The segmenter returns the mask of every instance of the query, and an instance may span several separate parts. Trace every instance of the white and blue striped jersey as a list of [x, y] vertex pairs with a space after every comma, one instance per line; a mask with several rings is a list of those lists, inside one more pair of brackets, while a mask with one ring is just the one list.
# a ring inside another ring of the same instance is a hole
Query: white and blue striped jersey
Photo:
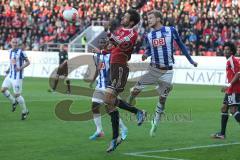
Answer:
[[151, 56], [151, 63], [157, 66], [158, 67], [164, 67], [173, 66], [174, 62], [173, 51], [174, 53], [173, 44], [174, 39], [182, 51], [185, 56], [187, 57], [188, 61], [192, 64], [194, 63], [186, 48], [186, 47], [179, 36], [179, 35], [175, 28], [174, 27], [166, 26], [162, 26], [159, 30], [155, 30], [148, 33], [145, 39], [146, 41], [146, 54], [149, 56]]
[[19, 68], [23, 66], [24, 64], [24, 62], [27, 57], [25, 52], [21, 49], [10, 49], [9, 51], [10, 67], [9, 74], [9, 78], [17, 80], [15, 79], [23, 79], [24, 77], [23, 72], [24, 72], [23, 70], [19, 71], [16, 71], [16, 68]]
[[110, 82], [110, 54], [105, 54], [97, 53], [95, 58], [96, 66], [98, 68], [99, 72], [99, 74], [96, 80], [96, 88], [94, 89], [106, 89]]

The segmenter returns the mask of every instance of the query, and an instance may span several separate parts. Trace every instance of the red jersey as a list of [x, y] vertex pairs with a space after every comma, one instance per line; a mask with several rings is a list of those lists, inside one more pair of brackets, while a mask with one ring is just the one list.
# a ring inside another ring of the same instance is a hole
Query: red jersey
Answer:
[[113, 34], [109, 34], [110, 40], [113, 42], [114, 46], [111, 50], [111, 57], [110, 62], [111, 64], [115, 63], [126, 64], [128, 60], [130, 60], [132, 52], [133, 52], [134, 46], [136, 42], [138, 35], [138, 33], [133, 29], [128, 29], [121, 27]]
[[[236, 73], [240, 72], [240, 65], [239, 58], [238, 60], [235, 56], [231, 56], [227, 61], [226, 69], [227, 79], [228, 83], [230, 83], [234, 77]], [[238, 82], [234, 83], [231, 87], [227, 88], [226, 93], [229, 94], [236, 93], [240, 93], [240, 81], [236, 81]]]

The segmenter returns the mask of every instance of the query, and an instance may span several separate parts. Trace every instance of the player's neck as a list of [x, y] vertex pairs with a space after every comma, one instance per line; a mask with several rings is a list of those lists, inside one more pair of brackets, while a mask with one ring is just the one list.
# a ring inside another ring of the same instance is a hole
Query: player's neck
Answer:
[[155, 30], [159, 30], [162, 26], [162, 24], [161, 23], [157, 23], [154, 28]]
[[126, 30], [129, 30], [133, 28], [132, 26], [123, 26], [122, 28]]
[[13, 52], [14, 51], [18, 50], [18, 48], [12, 48]]

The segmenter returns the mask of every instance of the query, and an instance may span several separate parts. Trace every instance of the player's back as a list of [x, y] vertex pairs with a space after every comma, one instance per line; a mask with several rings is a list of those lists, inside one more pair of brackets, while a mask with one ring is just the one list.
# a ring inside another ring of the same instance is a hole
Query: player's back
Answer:
[[175, 34], [174, 35], [175, 30], [174, 27], [164, 26], [162, 26], [159, 30], [155, 30], [148, 33], [146, 39], [148, 52], [149, 50], [151, 53], [151, 62], [155, 64], [158, 64], [162, 66], [171, 66], [174, 64], [173, 51], [173, 41], [176, 39], [174, 38]]
[[97, 54], [96, 60], [96, 64], [98, 68], [99, 72], [99, 74], [96, 80], [97, 83], [96, 88], [97, 89], [104, 89], [109, 85], [110, 79], [110, 72], [109, 74], [110, 70], [110, 54]]
[[24, 63], [24, 61], [27, 57], [25, 53], [22, 49], [18, 48], [16, 49], [10, 49], [9, 52], [10, 65], [9, 76], [11, 79], [22, 79], [24, 78], [23, 73], [24, 71], [22, 70], [18, 71], [15, 69], [22, 67]]

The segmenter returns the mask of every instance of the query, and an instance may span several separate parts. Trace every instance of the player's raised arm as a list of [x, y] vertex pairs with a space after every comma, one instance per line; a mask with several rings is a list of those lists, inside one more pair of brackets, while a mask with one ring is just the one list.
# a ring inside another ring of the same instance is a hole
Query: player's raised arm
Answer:
[[171, 27], [173, 33], [173, 37], [175, 41], [176, 41], [182, 52], [186, 57], [191, 64], [195, 66], [193, 67], [197, 67], [198, 63], [197, 65], [197, 62], [194, 62], [189, 53], [187, 50], [186, 46], [185, 45], [182, 41], [182, 40], [179, 35], [175, 28], [173, 27]]

